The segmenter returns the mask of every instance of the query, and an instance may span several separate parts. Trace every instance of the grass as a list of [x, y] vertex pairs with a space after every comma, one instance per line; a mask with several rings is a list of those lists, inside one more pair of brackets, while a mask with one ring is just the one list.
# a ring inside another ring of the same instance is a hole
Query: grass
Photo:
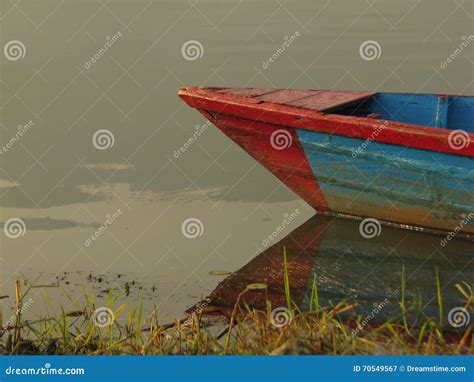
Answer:
[[[2, 327], [0, 334], [0, 354], [138, 355], [166, 355], [287, 354], [368, 355], [381, 354], [438, 355], [473, 354], [473, 325], [455, 329], [443, 323], [443, 301], [437, 276], [439, 318], [428, 317], [423, 311], [419, 300], [408, 305], [405, 296], [405, 272], [402, 273], [400, 316], [384, 322], [376, 322], [354, 313], [357, 302], [342, 302], [332, 307], [322, 307], [319, 302], [317, 283], [314, 277], [308, 311], [303, 311], [291, 300], [285, 252], [285, 274], [283, 282], [287, 305], [277, 320], [269, 301], [265, 311], [256, 310], [242, 303], [241, 297], [250, 290], [257, 289], [267, 290], [265, 284], [252, 284], [240, 293], [229, 320], [218, 323], [204, 319], [201, 311], [193, 315], [191, 320], [179, 320], [170, 324], [159, 323], [156, 311], [147, 316], [143, 315], [143, 301], [136, 307], [121, 305], [113, 311], [119, 296], [108, 295], [108, 310], [100, 309], [107, 316], [98, 317], [93, 295], [84, 295], [85, 302], [80, 310], [68, 312], [61, 307], [61, 312], [46, 318], [31, 321], [23, 319], [22, 308], [29, 289], [22, 293], [20, 282], [15, 283], [16, 313], [12, 324]], [[465, 299], [464, 309], [471, 309], [474, 298], [472, 287], [466, 284], [455, 286]]]

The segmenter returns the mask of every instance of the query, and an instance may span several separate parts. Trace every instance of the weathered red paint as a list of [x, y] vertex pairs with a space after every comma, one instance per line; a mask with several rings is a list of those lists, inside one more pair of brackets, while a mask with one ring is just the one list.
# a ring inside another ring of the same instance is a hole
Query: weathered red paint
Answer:
[[[223, 93], [219, 93], [214, 89], [205, 89], [194, 87], [190, 87], [180, 90], [179, 96], [191, 106], [201, 110], [206, 110], [213, 114], [224, 114], [253, 121], [270, 123], [279, 126], [303, 129], [363, 139], [369, 139], [379, 142], [414, 148], [470, 157], [474, 157], [474, 134], [469, 133], [470, 143], [461, 149], [450, 147], [448, 138], [450, 130], [386, 121], [349, 116], [326, 114], [318, 111], [263, 101], [258, 96], [246, 97]], [[327, 108], [333, 108], [328, 104], [323, 104]]]
[[267, 93], [271, 93], [275, 91], [275, 89], [265, 88], [256, 89], [254, 88], [221, 88], [216, 90], [217, 93], [230, 94], [237, 96], [248, 97], [253, 97], [263, 95]]
[[329, 112], [334, 109], [351, 105], [363, 102], [376, 93], [368, 92], [352, 92], [330, 91], [319, 91], [318, 93], [311, 96], [289, 102], [284, 104], [289, 106], [293, 106], [318, 111]]
[[315, 95], [319, 91], [309, 90], [278, 90], [270, 93], [264, 94], [257, 97], [261, 100], [265, 102], [269, 102], [281, 104], [286, 104], [289, 102]]
[[282, 150], [278, 150], [272, 145], [271, 134], [277, 132], [278, 128], [272, 125], [255, 121], [250, 121], [221, 114], [213, 115], [204, 110], [200, 110], [212, 123], [218, 127], [229, 137], [240, 146], [255, 159], [266, 167], [286, 185], [305, 200], [316, 209], [323, 212], [328, 211], [328, 206], [302, 148], [297, 133], [293, 128], [284, 131], [291, 136], [291, 144]]

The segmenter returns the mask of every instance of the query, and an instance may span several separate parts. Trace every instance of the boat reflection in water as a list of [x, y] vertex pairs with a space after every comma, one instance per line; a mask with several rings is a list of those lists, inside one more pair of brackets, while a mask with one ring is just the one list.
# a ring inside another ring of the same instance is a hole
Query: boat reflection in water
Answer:
[[402, 274], [405, 274], [405, 298], [408, 304], [419, 300], [426, 314], [439, 318], [437, 295], [437, 272], [439, 277], [443, 298], [443, 309], [446, 316], [451, 308], [462, 306], [464, 300], [454, 284], [464, 282], [471, 286], [474, 279], [473, 254], [473, 242], [467, 239], [452, 239], [444, 246], [440, 243], [446, 236], [375, 225], [375, 231], [369, 234], [374, 238], [366, 238], [361, 235], [361, 225], [360, 221], [316, 215], [300, 227], [222, 281], [209, 296], [210, 303], [204, 310], [205, 314], [229, 316], [239, 296], [250, 284], [261, 283], [267, 285], [266, 289], [249, 289], [242, 295], [240, 301], [253, 308], [266, 309], [266, 300], [270, 301], [273, 308], [286, 306], [284, 287], [284, 247], [286, 251], [291, 298], [302, 310], [308, 310], [314, 279], [317, 285], [320, 306], [332, 306], [344, 300], [358, 303], [355, 312], [362, 315], [370, 313], [376, 305], [382, 304], [383, 308], [377, 315], [376, 321], [400, 315], [400, 302], [402, 293]]

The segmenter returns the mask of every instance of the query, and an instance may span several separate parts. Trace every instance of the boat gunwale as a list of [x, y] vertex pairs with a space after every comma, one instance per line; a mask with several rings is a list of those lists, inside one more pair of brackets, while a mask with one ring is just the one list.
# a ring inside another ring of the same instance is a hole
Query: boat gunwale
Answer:
[[[466, 157], [474, 158], [474, 134], [467, 132], [470, 141], [464, 148], [454, 148], [449, 145], [449, 135], [456, 130], [405, 123], [388, 120], [377, 120], [368, 118], [327, 113], [293, 106], [262, 101], [257, 97], [245, 97], [216, 92], [213, 88], [187, 87], [179, 90], [178, 95], [193, 107], [213, 113], [229, 115], [239, 118], [269, 123], [286, 128], [293, 128], [321, 133], [332, 134], [365, 140], [369, 139], [377, 142]], [[317, 122], [318, 126], [314, 126]]]

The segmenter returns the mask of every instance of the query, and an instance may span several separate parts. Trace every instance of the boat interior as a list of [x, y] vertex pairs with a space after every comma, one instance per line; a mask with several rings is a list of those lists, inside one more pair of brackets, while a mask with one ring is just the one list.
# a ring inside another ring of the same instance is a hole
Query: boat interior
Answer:
[[355, 104], [338, 109], [331, 112], [333, 114], [388, 120], [404, 123], [448, 129], [453, 130], [461, 129], [468, 132], [474, 133], [474, 96], [455, 96], [401, 93], [376, 93], [361, 103]]
[[206, 88], [206, 90], [218, 93], [251, 98], [260, 103], [268, 102], [317, 111], [332, 114], [386, 120], [409, 124], [455, 130], [461, 129], [474, 134], [474, 96], [458, 96], [427, 94], [401, 93], [381, 93], [328, 90], [269, 89], [261, 88]]

